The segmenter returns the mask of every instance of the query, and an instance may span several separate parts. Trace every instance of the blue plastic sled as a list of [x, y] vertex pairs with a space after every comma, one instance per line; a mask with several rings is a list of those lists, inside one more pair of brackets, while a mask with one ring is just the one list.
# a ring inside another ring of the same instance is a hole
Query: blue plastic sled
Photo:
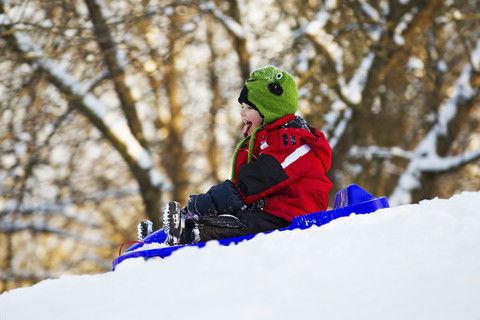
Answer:
[[[335, 219], [342, 217], [348, 216], [353, 213], [358, 214], [367, 214], [382, 208], [388, 208], [389, 205], [386, 197], [375, 198], [363, 189], [353, 184], [337, 192], [334, 198], [334, 210], [317, 212], [295, 217], [290, 226], [277, 231], [284, 231], [296, 229], [306, 229], [312, 226], [320, 226], [326, 224]], [[125, 253], [114, 260], [112, 264], [113, 270], [123, 261], [127, 259], [143, 257], [145, 259], [156, 257], [164, 258], [170, 255], [177, 250], [187, 246], [204, 247], [206, 243], [202, 243], [140, 250], [145, 244], [162, 243], [166, 240], [166, 236], [163, 230], [158, 230], [147, 237], [142, 241], [145, 243], [139, 243], [135, 244], [125, 251]], [[253, 238], [255, 234], [250, 235], [218, 240], [221, 245], [237, 244], [245, 240], [249, 240]], [[272, 231], [266, 233], [274, 232]]]

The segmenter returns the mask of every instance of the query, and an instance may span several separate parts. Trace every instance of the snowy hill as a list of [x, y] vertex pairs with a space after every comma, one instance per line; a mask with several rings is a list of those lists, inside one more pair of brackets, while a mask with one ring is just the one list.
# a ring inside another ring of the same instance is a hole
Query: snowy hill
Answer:
[[166, 260], [151, 260], [147, 262], [137, 259], [123, 262], [115, 272], [95, 275], [70, 276], [44, 281], [32, 287], [16, 289], [0, 295], [0, 320], [38, 319], [297, 319], [480, 319], [480, 192], [465, 192], [445, 201], [437, 199], [378, 211], [369, 215], [355, 215], [339, 219], [321, 227], [255, 236], [254, 240], [230, 247], [221, 247], [214, 241], [202, 249], [190, 248], [179, 250]]

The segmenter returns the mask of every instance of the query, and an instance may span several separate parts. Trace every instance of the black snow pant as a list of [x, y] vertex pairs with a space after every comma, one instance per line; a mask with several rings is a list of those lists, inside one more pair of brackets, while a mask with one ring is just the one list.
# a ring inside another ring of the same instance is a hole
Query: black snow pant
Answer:
[[219, 240], [229, 238], [249, 235], [288, 227], [291, 224], [285, 220], [268, 213], [260, 210], [252, 211], [247, 210], [235, 215], [220, 215], [216, 217], [201, 217], [197, 220], [191, 219], [187, 219], [185, 222], [184, 236], [180, 238], [187, 243], [193, 243], [204, 242], [210, 240]]

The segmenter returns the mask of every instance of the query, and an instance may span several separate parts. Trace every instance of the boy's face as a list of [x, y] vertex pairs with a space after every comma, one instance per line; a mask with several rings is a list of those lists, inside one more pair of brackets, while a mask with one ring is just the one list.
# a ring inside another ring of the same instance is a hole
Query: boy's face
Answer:
[[263, 122], [263, 119], [258, 111], [247, 104], [246, 103], [242, 103], [240, 113], [244, 126], [242, 130], [242, 133], [244, 137], [251, 136], [251, 135], [255, 129], [261, 126]]

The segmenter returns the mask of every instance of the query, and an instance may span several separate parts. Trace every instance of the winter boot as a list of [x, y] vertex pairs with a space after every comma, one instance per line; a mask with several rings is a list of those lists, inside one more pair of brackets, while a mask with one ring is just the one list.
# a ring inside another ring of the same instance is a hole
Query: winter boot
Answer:
[[183, 228], [184, 230], [184, 221], [181, 217], [181, 213], [180, 212], [181, 208], [179, 203], [175, 201], [171, 201], [173, 202], [168, 203], [164, 211], [163, 218], [163, 228], [167, 237], [164, 243], [170, 246], [174, 246], [180, 244]]
[[142, 220], [138, 225], [137, 229], [137, 233], [138, 241], [142, 241], [153, 232], [153, 225], [152, 221], [148, 220]]

